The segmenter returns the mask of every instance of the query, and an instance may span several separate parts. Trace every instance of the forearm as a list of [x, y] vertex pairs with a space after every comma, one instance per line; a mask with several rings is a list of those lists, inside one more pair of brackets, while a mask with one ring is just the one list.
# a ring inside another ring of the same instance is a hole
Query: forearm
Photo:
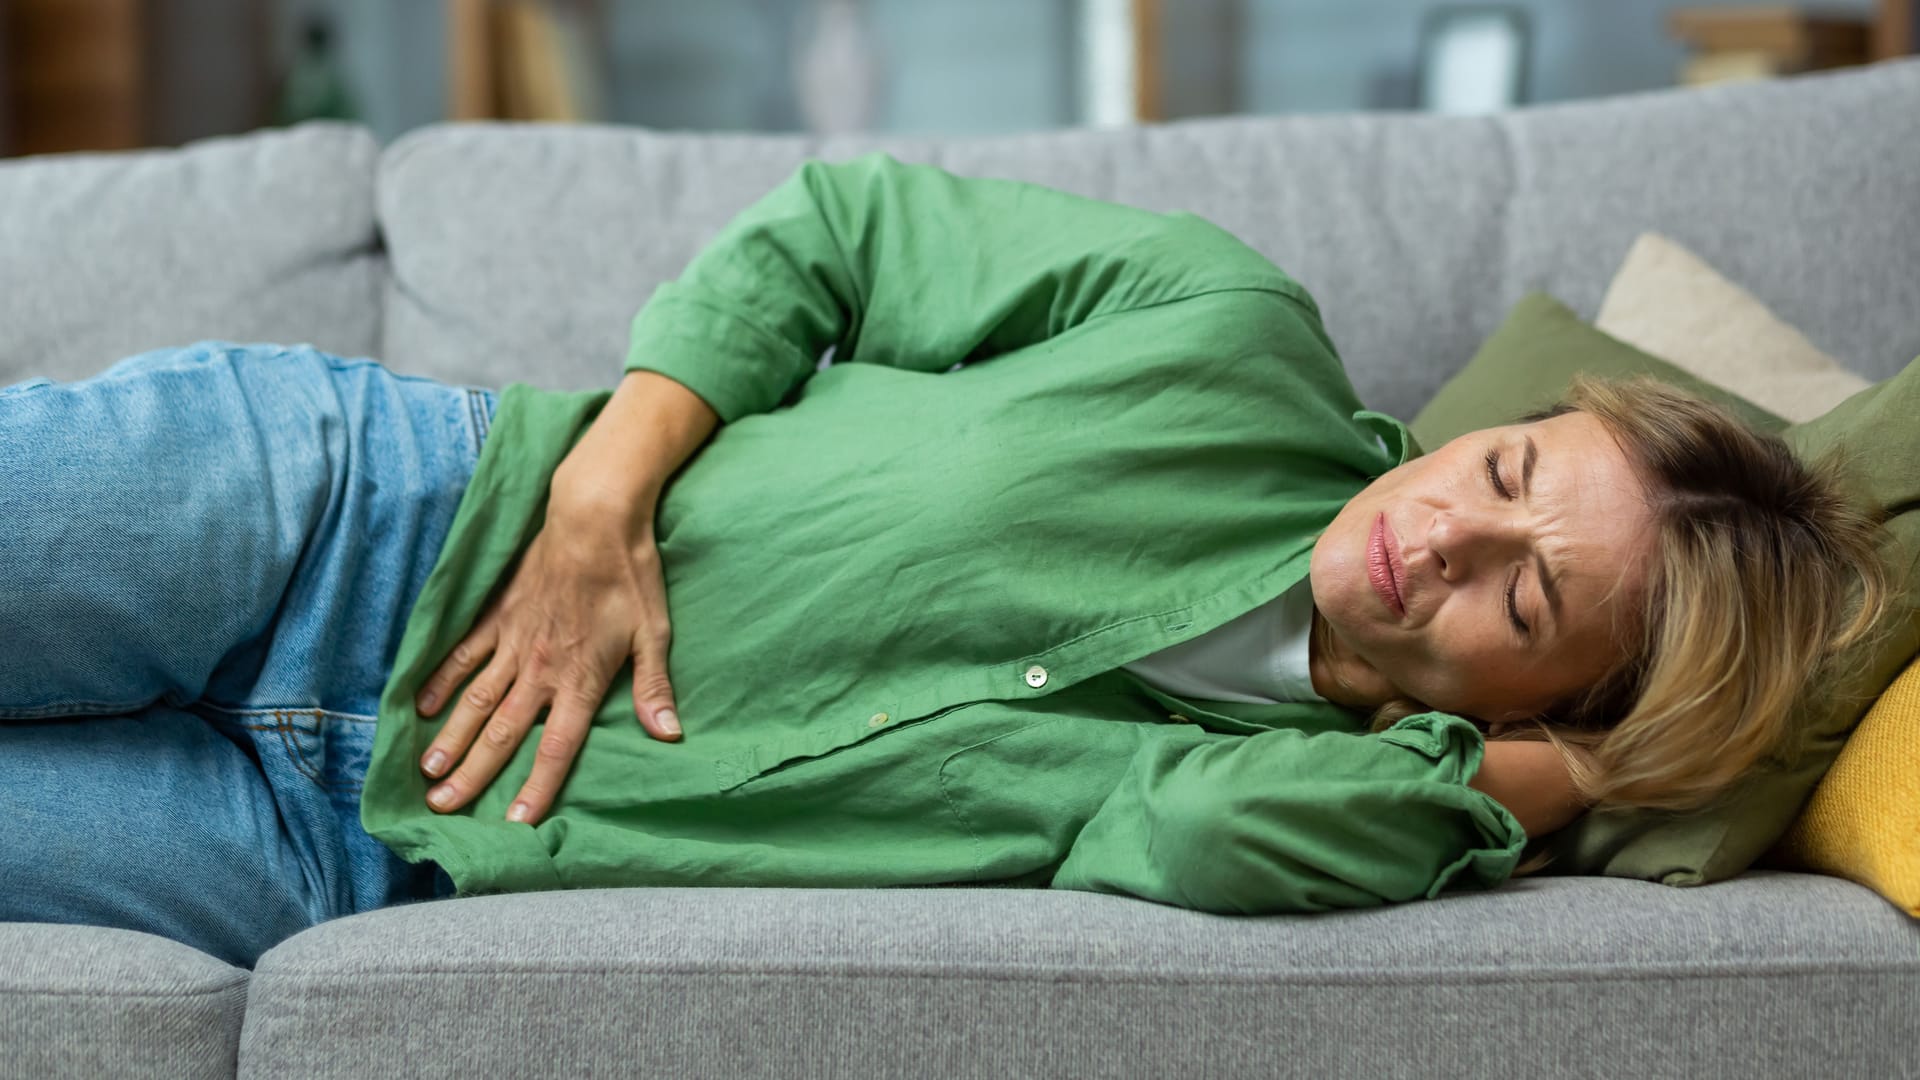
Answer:
[[555, 472], [550, 489], [553, 503], [567, 510], [617, 515], [632, 529], [650, 527], [653, 510], [667, 481], [709, 438], [719, 423], [717, 413], [699, 396], [672, 378], [650, 371], [628, 371], [603, 410]]
[[1244, 736], [1178, 731], [1141, 743], [1119, 784], [1077, 834], [1052, 887], [1127, 894], [1206, 911], [1259, 914], [1368, 906], [1429, 896], [1459, 880], [1490, 886], [1505, 878], [1524, 847], [1524, 836], [1507, 815], [1490, 814], [1483, 798], [1457, 781], [1480, 739], [1469, 719], [1431, 711], [1402, 719], [1387, 732], [1309, 731], [1285, 727]]
[[1487, 741], [1481, 766], [1468, 785], [1487, 794], [1507, 808], [1522, 825], [1530, 839], [1552, 833], [1572, 822], [1586, 808], [1579, 800], [1566, 767], [1558, 751], [1549, 742], [1529, 740]]

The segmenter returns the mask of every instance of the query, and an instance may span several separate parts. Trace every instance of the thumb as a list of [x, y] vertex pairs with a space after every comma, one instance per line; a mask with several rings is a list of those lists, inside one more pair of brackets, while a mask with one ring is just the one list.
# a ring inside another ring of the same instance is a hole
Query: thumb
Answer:
[[657, 672], [650, 674], [635, 674], [633, 701], [637, 718], [643, 728], [655, 738], [674, 742], [682, 737], [674, 696], [665, 676]]

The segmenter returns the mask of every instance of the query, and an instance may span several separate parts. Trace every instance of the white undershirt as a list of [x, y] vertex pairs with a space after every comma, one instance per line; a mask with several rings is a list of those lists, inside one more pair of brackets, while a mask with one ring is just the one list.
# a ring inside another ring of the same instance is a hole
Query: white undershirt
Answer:
[[1313, 610], [1310, 578], [1304, 577], [1293, 587], [1267, 603], [1200, 636], [1143, 657], [1122, 666], [1167, 694], [1197, 699], [1255, 703], [1326, 700], [1313, 692], [1309, 663], [1309, 637]]

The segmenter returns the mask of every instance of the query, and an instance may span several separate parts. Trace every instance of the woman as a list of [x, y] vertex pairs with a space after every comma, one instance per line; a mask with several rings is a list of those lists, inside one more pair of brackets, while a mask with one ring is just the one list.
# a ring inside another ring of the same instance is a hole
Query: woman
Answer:
[[1312, 911], [1409, 899], [1514, 874], [1524, 846], [1595, 805], [1687, 806], [1722, 788], [1777, 743], [1793, 698], [1824, 651], [1870, 624], [1880, 602], [1869, 524], [1784, 450], [1703, 404], [1651, 386], [1583, 386], [1554, 413], [1466, 436], [1421, 457], [1399, 422], [1360, 408], [1307, 292], [1218, 227], [1005, 181], [964, 179], [874, 154], [840, 165], [810, 164], [743, 214], [636, 317], [626, 376], [612, 395], [450, 387], [315, 352], [211, 344], [135, 357], [82, 384], [32, 382], [0, 393], [10, 547], [0, 615], [1, 788], [21, 826], [3, 843], [1, 918], [146, 928], [245, 964], [282, 937], [321, 919], [450, 893], [644, 884], [909, 885], [993, 882], [1112, 892], [1214, 911]]

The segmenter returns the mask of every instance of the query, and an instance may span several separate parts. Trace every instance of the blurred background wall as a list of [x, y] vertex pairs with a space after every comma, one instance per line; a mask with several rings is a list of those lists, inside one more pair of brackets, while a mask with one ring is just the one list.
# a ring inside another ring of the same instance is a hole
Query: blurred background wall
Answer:
[[[462, 62], [496, 71], [485, 100], [502, 101], [498, 25], [486, 31], [487, 60], [475, 61], [458, 25], [462, 7], [498, 21], [503, 6], [542, 9], [564, 26], [553, 52], [573, 67], [570, 116], [678, 130], [802, 131], [847, 127], [910, 133], [1000, 133], [1115, 121], [1100, 86], [1124, 85], [1143, 103], [1120, 119], [1420, 108], [1417, 80], [1427, 21], [1447, 5], [1418, 0], [545, 0], [0, 0], [0, 153], [167, 144], [330, 111], [361, 120], [382, 139], [463, 114], [452, 87]], [[1551, 102], [1674, 86], [1690, 53], [1671, 23], [1678, 10], [1752, 8], [1723, 0], [1520, 0], [1508, 5], [1526, 18], [1527, 64], [1518, 104]], [[1866, 32], [1889, 11], [1899, 11], [1904, 52], [1912, 50], [1912, 0], [1830, 0], [1814, 5], [1769, 5], [1778, 13], [1852, 19]], [[1129, 46], [1150, 57], [1150, 69], [1103, 82], [1097, 38], [1118, 26], [1146, 34]], [[843, 98], [839, 106], [810, 105], [799, 87], [812, 78]], [[525, 77], [522, 98], [533, 101], [539, 73]], [[483, 115], [528, 116], [493, 105]]]

